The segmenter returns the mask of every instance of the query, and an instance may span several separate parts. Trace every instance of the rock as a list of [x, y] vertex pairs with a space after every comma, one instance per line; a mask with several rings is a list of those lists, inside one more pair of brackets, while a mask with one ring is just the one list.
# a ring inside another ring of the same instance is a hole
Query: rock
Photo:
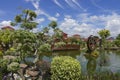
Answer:
[[20, 64], [20, 68], [25, 68], [29, 65], [24, 64]]
[[3, 56], [3, 59], [16, 59], [16, 57], [15, 56], [5, 55], [7, 56]]
[[33, 71], [27, 70], [27, 74], [33, 77], [35, 77], [39, 75], [39, 71]]
[[43, 71], [47, 71], [50, 67], [50, 63], [46, 61], [37, 61], [36, 63], [37, 67], [38, 67]]

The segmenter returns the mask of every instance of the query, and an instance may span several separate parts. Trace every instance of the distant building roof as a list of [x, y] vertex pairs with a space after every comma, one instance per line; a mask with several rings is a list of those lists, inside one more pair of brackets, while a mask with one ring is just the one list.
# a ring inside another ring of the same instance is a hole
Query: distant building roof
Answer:
[[81, 36], [79, 34], [75, 34], [72, 36]]
[[114, 40], [114, 37], [110, 37], [108, 38], [106, 39], [108, 40]]
[[67, 35], [67, 33], [63, 32], [62, 33], [66, 35]]
[[7, 29], [11, 30], [15, 30], [15, 29], [9, 26], [5, 26], [0, 29], [4, 30]]
[[80, 35], [78, 34], [74, 34], [73, 37], [77, 39], [80, 39]]
[[85, 42], [89, 39], [87, 38], [81, 38], [83, 42], [84, 40]]

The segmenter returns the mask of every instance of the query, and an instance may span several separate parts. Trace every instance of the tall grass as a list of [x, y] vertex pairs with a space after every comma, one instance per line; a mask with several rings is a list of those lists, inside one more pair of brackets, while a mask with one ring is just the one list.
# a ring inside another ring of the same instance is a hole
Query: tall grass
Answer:
[[80, 80], [120, 80], [120, 73], [116, 73], [108, 72], [101, 72], [99, 73], [98, 73], [91, 75], [92, 74], [88, 75], [83, 75], [83, 73], [80, 77]]

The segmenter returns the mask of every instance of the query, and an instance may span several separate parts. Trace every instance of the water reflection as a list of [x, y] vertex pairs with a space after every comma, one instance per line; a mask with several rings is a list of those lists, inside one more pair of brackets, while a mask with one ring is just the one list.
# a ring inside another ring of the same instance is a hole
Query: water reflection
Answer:
[[111, 65], [110, 64], [109, 53], [108, 51], [100, 51], [100, 55], [98, 64], [99, 64], [100, 67], [107, 66]]
[[84, 55], [86, 59], [87, 61], [88, 59], [87, 65], [86, 63], [87, 68], [86, 66], [87, 70], [87, 73], [90, 75], [94, 74], [96, 70], [97, 65], [97, 61], [96, 61], [99, 55], [99, 52], [97, 51], [92, 52], [91, 54], [89, 53], [85, 53], [85, 55]]
[[87, 70], [88, 74], [94, 74], [96, 70], [96, 64], [97, 66], [96, 61], [96, 59], [89, 59], [87, 63]]
[[46, 53], [40, 54], [40, 60], [45, 60], [43, 61], [51, 62], [53, 57], [58, 56], [70, 56], [77, 59], [77, 61], [78, 59], [80, 63], [82, 68], [82, 73], [88, 74], [86, 73], [92, 73], [106, 71], [118, 72], [119, 71], [120, 73], [120, 51], [106, 51], [100, 50], [102, 51], [98, 51], [99, 55], [98, 57], [94, 57], [97, 55], [92, 54], [91, 58], [90, 56], [85, 56], [85, 54], [84, 56], [85, 52], [79, 51], [62, 51], [50, 53]]

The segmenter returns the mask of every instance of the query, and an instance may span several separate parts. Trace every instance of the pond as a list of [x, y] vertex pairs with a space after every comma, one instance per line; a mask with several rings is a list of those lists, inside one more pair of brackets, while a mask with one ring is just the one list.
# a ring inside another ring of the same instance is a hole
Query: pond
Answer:
[[81, 65], [83, 75], [84, 74], [93, 73], [97, 72], [98, 73], [104, 71], [109, 71], [114, 73], [119, 72], [120, 72], [120, 51], [99, 51], [99, 57], [93, 59], [89, 58], [91, 59], [85, 57], [85, 55], [84, 57], [85, 51], [58, 51], [56, 52], [44, 54], [41, 54], [40, 59], [43, 60], [50, 62], [51, 62], [53, 57], [56, 56], [70, 56], [77, 59], [80, 63]]

